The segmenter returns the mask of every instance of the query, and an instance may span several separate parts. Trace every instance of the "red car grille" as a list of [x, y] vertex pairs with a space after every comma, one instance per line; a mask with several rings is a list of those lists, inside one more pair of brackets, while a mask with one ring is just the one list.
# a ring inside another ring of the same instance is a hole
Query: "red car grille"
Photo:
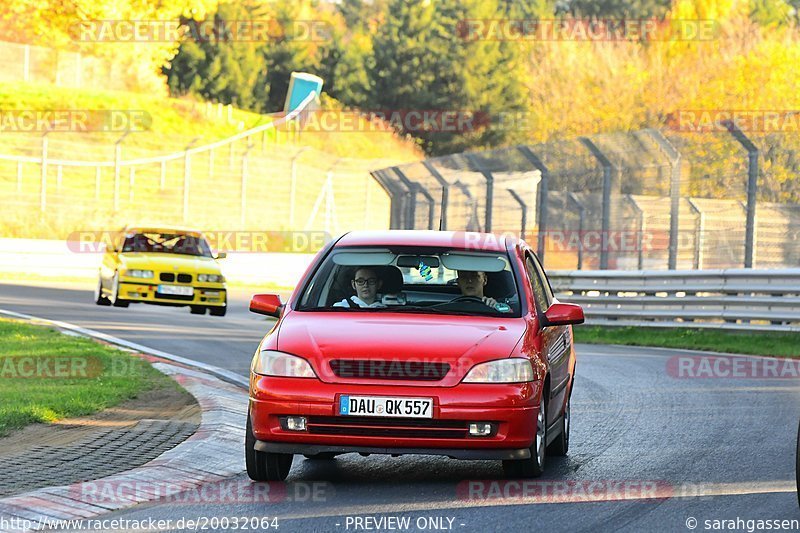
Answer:
[[330, 365], [333, 372], [337, 377], [348, 378], [366, 378], [375, 379], [400, 380], [438, 381], [444, 378], [450, 369], [450, 365], [446, 363], [437, 363], [413, 361], [361, 360], [353, 360], [339, 359], [330, 361]]
[[413, 438], [441, 438], [462, 439], [468, 437], [468, 422], [455, 420], [415, 419], [403, 419], [380, 417], [309, 417], [307, 424], [308, 432], [313, 434], [382, 437]]

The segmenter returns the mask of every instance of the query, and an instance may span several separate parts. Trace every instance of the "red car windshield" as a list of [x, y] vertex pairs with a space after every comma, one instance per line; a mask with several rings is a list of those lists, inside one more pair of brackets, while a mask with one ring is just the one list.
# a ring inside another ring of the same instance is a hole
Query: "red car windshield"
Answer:
[[359, 247], [335, 249], [317, 270], [313, 278], [305, 287], [297, 310], [344, 312], [362, 311], [495, 316], [520, 316], [520, 301], [513, 272], [507, 255], [501, 252], [482, 252], [455, 250], [427, 250], [419, 248], [388, 249]]

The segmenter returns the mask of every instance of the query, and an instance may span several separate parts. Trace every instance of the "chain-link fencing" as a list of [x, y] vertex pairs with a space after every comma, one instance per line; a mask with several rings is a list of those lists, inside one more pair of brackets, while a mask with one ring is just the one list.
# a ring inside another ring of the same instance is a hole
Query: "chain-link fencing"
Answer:
[[430, 229], [505, 232], [521, 235], [533, 245], [550, 269], [698, 269], [744, 267], [780, 268], [800, 266], [800, 140], [795, 133], [744, 132], [730, 123], [720, 131], [700, 132], [645, 130], [628, 133], [601, 134], [564, 141], [448, 156], [379, 170], [372, 173], [391, 197], [391, 227], [399, 229]]

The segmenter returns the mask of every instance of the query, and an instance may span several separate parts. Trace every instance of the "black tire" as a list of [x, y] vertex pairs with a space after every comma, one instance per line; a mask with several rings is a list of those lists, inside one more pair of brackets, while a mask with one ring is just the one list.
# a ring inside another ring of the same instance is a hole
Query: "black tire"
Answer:
[[567, 401], [561, 421], [560, 426], [560, 433], [552, 443], [547, 447], [547, 454], [553, 456], [567, 456], [569, 448], [570, 424], [570, 398], [567, 398]]
[[536, 437], [530, 449], [531, 453], [531, 457], [527, 459], [515, 460], [504, 460], [502, 464], [506, 477], [513, 478], [535, 478], [541, 476], [544, 470], [547, 452], [547, 419], [546, 415], [547, 409], [547, 403], [546, 399], [547, 391], [543, 391], [542, 398], [540, 404], [543, 408], [538, 410], [536, 422]]
[[227, 306], [212, 306], [214, 307], [209, 307], [209, 312], [211, 316], [225, 316], [226, 312]]
[[206, 306], [199, 306], [194, 305], [190, 306], [190, 313], [193, 314], [197, 315], [201, 315], [205, 314], [206, 310]]
[[245, 443], [245, 452], [246, 468], [248, 476], [254, 481], [281, 481], [285, 480], [290, 471], [294, 456], [290, 454], [281, 454], [262, 452], [255, 450], [256, 439], [252, 431], [252, 426], [249, 412], [248, 412]]
[[112, 297], [111, 301], [113, 306], [121, 308], [128, 308], [130, 301], [119, 298], [119, 287], [118, 272], [115, 272], [114, 276], [112, 280], [112, 290], [111, 288]]
[[95, 289], [94, 294], [94, 298], [96, 305], [105, 306], [111, 306], [111, 301], [103, 294], [102, 279], [98, 277], [98, 283]]

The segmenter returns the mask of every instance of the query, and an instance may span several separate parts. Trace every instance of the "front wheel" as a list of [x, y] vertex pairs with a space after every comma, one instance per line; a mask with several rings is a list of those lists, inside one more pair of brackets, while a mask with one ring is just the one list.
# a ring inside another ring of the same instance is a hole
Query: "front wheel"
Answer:
[[561, 421], [560, 428], [560, 433], [552, 443], [548, 446], [547, 451], [548, 454], [554, 456], [563, 456], [567, 455], [569, 447], [570, 425], [570, 399], [568, 398]]
[[285, 480], [289, 473], [294, 457], [292, 454], [281, 454], [277, 453], [261, 452], [255, 449], [256, 440], [252, 430], [252, 425], [249, 411], [248, 413], [246, 429], [245, 446], [245, 452], [246, 468], [248, 476], [254, 481], [281, 481]]
[[111, 301], [103, 294], [102, 278], [98, 278], [98, 282], [94, 292], [94, 298], [96, 305], [107, 306], [111, 305]]
[[547, 430], [547, 404], [545, 398], [545, 394], [543, 394], [541, 399], [536, 421], [536, 437], [530, 449], [531, 457], [527, 459], [515, 460], [503, 460], [503, 468], [506, 476], [512, 478], [535, 478], [541, 476], [544, 470], [546, 454]]
[[112, 286], [111, 290], [112, 298], [112, 305], [115, 307], [119, 307], [124, 308], [128, 307], [130, 302], [119, 297], [119, 275], [116, 271], [112, 280]]
[[211, 316], [225, 316], [226, 312], [227, 306], [217, 306], [215, 307], [209, 307], [209, 312]]
[[197, 306], [193, 305], [191, 306], [190, 307], [190, 312], [191, 314], [200, 315], [205, 314], [206, 310], [206, 306]]

